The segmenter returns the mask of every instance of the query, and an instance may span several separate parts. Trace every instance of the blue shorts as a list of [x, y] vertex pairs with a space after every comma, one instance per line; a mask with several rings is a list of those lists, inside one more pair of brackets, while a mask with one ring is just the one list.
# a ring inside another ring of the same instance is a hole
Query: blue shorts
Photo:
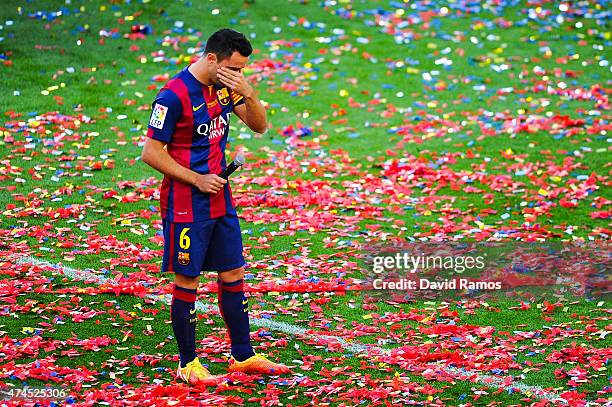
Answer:
[[240, 227], [238, 218], [236, 214], [227, 214], [221, 217], [204, 221], [187, 223], [179, 223], [163, 221], [164, 249], [162, 272], [173, 272], [192, 277], [200, 276], [201, 271], [227, 271], [241, 267], [245, 265]]

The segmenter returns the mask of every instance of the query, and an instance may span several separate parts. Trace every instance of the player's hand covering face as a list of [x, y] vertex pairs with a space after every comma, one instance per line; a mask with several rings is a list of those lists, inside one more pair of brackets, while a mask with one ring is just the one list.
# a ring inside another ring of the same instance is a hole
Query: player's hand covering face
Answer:
[[223, 66], [217, 70], [217, 77], [221, 83], [244, 97], [248, 97], [252, 94], [253, 90], [242, 73], [240, 68], [235, 68]]

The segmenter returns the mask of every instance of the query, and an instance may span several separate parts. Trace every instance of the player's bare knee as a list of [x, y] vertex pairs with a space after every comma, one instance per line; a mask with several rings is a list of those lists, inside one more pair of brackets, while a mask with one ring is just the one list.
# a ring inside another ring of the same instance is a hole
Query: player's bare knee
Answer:
[[221, 281], [228, 283], [234, 282], [240, 280], [244, 278], [244, 266], [239, 268], [221, 272], [218, 272], [219, 277]]
[[177, 286], [189, 289], [197, 289], [199, 284], [199, 276], [192, 277], [183, 275], [178, 273], [175, 273], [175, 283]]

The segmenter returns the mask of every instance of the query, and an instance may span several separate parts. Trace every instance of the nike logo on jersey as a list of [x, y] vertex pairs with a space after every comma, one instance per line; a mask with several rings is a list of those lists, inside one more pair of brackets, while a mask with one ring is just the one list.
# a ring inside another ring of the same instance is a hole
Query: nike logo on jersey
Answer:
[[244, 305], [248, 304], [248, 300], [246, 299], [242, 301], [243, 306]]
[[193, 111], [195, 112], [199, 110], [203, 105], [204, 107], [205, 102], [200, 105], [196, 107], [197, 106], [193, 106]]
[[192, 316], [194, 313], [195, 315], [196, 309], [190, 309], [189, 312]]

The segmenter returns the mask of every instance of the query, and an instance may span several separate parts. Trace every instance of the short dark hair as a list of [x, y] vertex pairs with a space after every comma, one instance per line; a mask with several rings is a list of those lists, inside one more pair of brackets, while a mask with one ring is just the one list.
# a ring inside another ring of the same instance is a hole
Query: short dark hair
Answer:
[[214, 53], [220, 61], [230, 57], [235, 51], [239, 52], [242, 56], [247, 57], [251, 55], [252, 51], [252, 47], [245, 35], [233, 29], [225, 28], [217, 31], [208, 38], [205, 49], [205, 54]]

